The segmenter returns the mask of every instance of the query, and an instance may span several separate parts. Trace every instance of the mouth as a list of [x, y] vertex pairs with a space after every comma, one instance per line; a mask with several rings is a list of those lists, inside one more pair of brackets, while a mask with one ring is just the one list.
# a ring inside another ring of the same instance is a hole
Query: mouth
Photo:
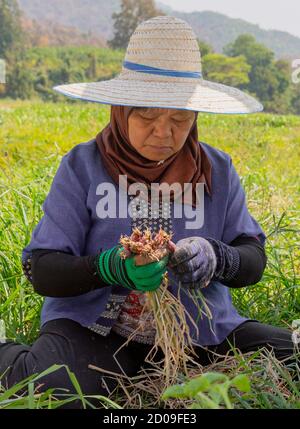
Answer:
[[158, 151], [164, 151], [171, 150], [171, 147], [167, 146], [151, 146], [150, 145], [151, 149]]

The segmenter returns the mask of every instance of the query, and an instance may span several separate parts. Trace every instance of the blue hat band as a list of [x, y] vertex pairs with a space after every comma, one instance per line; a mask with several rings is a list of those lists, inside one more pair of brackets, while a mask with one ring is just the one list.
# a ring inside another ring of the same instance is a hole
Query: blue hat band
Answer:
[[192, 78], [197, 79], [202, 78], [202, 73], [200, 72], [195, 72], [181, 71], [162, 69], [143, 65], [126, 61], [123, 62], [123, 67], [129, 70], [135, 71], [136, 72], [153, 74], [173, 77]]

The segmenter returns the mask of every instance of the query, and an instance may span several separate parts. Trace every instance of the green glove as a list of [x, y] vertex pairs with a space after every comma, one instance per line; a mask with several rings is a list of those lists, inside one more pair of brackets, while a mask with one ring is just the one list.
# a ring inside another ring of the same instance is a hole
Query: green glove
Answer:
[[131, 290], [152, 291], [156, 290], [161, 284], [165, 273], [167, 269], [168, 256], [157, 262], [156, 261], [146, 265], [136, 266], [135, 263], [134, 257], [123, 259], [120, 255], [121, 251], [124, 250], [122, 246], [116, 246], [97, 255], [97, 271], [99, 276], [102, 281], [109, 285], [114, 284], [119, 284]]

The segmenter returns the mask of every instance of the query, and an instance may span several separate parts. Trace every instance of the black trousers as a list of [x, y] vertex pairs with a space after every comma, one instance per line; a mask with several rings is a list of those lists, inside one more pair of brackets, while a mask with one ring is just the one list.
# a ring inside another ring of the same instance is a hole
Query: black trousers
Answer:
[[[117, 382], [110, 377], [99, 372], [88, 368], [89, 364], [117, 373], [122, 373], [119, 364], [127, 376], [135, 376], [143, 364], [146, 356], [150, 350], [150, 346], [131, 341], [127, 346], [123, 347], [114, 359], [113, 355], [127, 340], [113, 332], [106, 337], [101, 336], [71, 320], [65, 319], [59, 319], [46, 323], [42, 328], [39, 336], [32, 346], [27, 346], [11, 342], [0, 344], [0, 374], [2, 385], [8, 388], [34, 373], [40, 373], [54, 364], [66, 364], [74, 372], [85, 395], [106, 395], [116, 387]], [[223, 355], [230, 351], [231, 344], [243, 352], [255, 351], [263, 347], [274, 351], [276, 357], [280, 360], [285, 360], [289, 363], [295, 362], [295, 347], [289, 330], [253, 321], [246, 321], [236, 329], [218, 346], [200, 347], [195, 348], [201, 365], [207, 365], [215, 359], [213, 352]], [[74, 388], [65, 369], [61, 368], [40, 380], [43, 384], [39, 391], [44, 391], [50, 388], [64, 388], [75, 394]], [[80, 404], [73, 403], [72, 408], [80, 407]]]

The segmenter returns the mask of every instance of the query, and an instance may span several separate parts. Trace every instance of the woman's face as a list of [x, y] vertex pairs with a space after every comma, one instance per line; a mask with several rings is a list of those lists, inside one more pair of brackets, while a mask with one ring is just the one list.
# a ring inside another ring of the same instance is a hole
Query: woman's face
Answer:
[[150, 160], [157, 161], [166, 160], [180, 150], [184, 145], [194, 122], [196, 113], [192, 111], [157, 108], [134, 108], [128, 119], [128, 131], [130, 143], [141, 155]]

